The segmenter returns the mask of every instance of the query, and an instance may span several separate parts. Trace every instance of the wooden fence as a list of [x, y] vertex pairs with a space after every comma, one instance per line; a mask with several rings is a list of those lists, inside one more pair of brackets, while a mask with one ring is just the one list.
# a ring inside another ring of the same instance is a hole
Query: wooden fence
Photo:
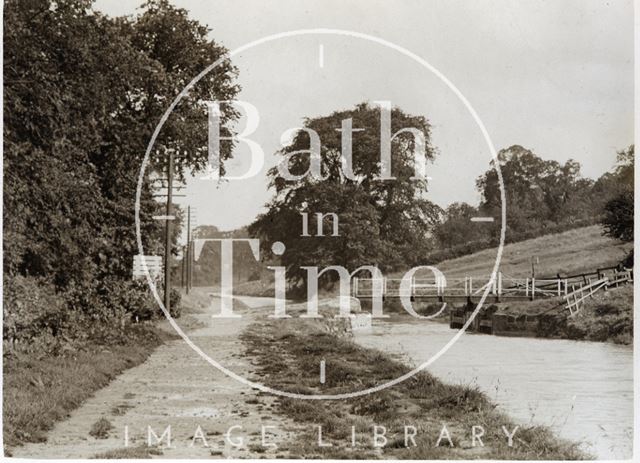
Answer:
[[594, 281], [591, 277], [585, 278], [586, 284], [579, 283], [578, 287], [572, 284], [572, 291], [564, 297], [565, 303], [564, 308], [569, 311], [569, 317], [578, 313], [585, 299], [593, 297], [594, 293], [602, 289], [606, 290], [613, 286], [617, 287], [621, 284], [633, 282], [633, 270], [629, 269], [620, 270], [616, 267], [614, 268], [605, 270], [613, 270], [609, 276], [602, 276], [606, 274], [598, 270], [597, 275], [602, 277]]

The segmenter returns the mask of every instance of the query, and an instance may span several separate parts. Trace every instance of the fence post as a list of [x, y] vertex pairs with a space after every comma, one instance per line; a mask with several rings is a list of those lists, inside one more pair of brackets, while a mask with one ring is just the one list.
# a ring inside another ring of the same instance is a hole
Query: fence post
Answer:
[[525, 281], [525, 296], [528, 297], [529, 295], [529, 278], [526, 278]]
[[532, 290], [531, 299], [533, 300], [535, 297], [535, 278], [532, 278]]
[[498, 272], [498, 282], [497, 295], [500, 296], [502, 295], [502, 273], [500, 272]]

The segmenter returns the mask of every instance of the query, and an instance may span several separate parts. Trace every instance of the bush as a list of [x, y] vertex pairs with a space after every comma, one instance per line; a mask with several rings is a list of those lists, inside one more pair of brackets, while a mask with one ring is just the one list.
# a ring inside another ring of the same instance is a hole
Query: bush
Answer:
[[97, 439], [104, 439], [108, 438], [110, 431], [115, 427], [106, 418], [102, 417], [93, 424], [89, 432], [89, 436], [90, 435]]
[[634, 195], [633, 191], [625, 191], [608, 202], [605, 206], [605, 215], [602, 221], [605, 231], [605, 235], [627, 242], [633, 241], [634, 229]]
[[158, 316], [160, 310], [145, 280], [142, 279], [138, 280], [118, 280], [110, 282], [109, 287], [105, 295], [105, 302], [112, 304], [112, 309], [114, 313], [121, 314], [128, 318], [142, 320], [149, 320]]
[[[71, 285], [65, 292], [57, 292], [52, 284], [42, 279], [22, 276], [5, 277], [4, 298], [4, 319], [3, 338], [8, 354], [18, 350], [22, 352], [37, 352], [41, 355], [60, 353], [65, 348], [74, 350], [89, 345], [121, 345], [126, 342], [128, 336], [135, 336], [129, 322], [137, 316], [139, 320], [147, 320], [159, 317], [161, 313], [145, 282], [133, 280], [107, 280], [96, 286], [80, 285]], [[172, 294], [172, 317], [180, 317], [180, 294], [173, 289]]]
[[17, 276], [5, 278], [3, 302], [4, 310], [3, 340], [12, 348], [19, 344], [28, 347], [35, 338], [40, 338], [46, 346], [45, 350], [55, 350], [58, 338], [62, 333], [70, 318], [64, 296], [55, 292], [53, 286], [39, 279]]

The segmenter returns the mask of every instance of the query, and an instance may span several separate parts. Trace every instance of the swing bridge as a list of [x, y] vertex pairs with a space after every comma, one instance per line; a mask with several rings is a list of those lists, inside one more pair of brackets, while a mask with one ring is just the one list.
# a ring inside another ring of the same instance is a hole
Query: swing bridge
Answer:
[[553, 278], [537, 278], [533, 277], [519, 278], [511, 277], [501, 272], [497, 272], [495, 278], [469, 276], [454, 278], [412, 278], [403, 283], [403, 279], [385, 278], [377, 279], [356, 277], [352, 279], [352, 295], [359, 299], [371, 299], [375, 297], [388, 298], [409, 297], [411, 301], [468, 302], [478, 302], [486, 294], [485, 302], [518, 301], [534, 300], [541, 298], [557, 298], [561, 300], [560, 304], [572, 315], [578, 311], [583, 301], [597, 291], [633, 281], [633, 270], [617, 267], [598, 268], [593, 272]]

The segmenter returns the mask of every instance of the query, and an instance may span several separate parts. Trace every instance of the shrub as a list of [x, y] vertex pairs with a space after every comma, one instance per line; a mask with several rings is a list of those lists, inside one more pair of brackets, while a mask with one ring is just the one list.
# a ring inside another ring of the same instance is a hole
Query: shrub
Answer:
[[[4, 317], [3, 340], [8, 355], [18, 350], [24, 352], [34, 352], [42, 356], [48, 354], [57, 354], [66, 349], [74, 350], [87, 345], [121, 345], [127, 342], [128, 337], [139, 335], [129, 321], [137, 315], [139, 319], [145, 320], [158, 317], [161, 313], [146, 284], [142, 281], [110, 279], [94, 286], [84, 285], [70, 285], [65, 292], [57, 292], [52, 284], [40, 278], [17, 276], [5, 277], [4, 298]], [[176, 317], [180, 316], [180, 294], [176, 291], [172, 291], [172, 315]]]
[[106, 439], [109, 433], [113, 428], [113, 426], [106, 418], [102, 417], [92, 425], [91, 429], [89, 432], [90, 435], [97, 439]]
[[18, 344], [29, 346], [35, 338], [40, 337], [48, 346], [46, 350], [55, 349], [56, 339], [61, 334], [69, 319], [66, 301], [63, 295], [56, 293], [54, 287], [39, 279], [18, 276], [5, 278], [3, 303], [4, 311], [3, 339], [12, 347]]
[[110, 282], [109, 287], [104, 297], [106, 303], [112, 304], [113, 315], [121, 315], [140, 320], [149, 320], [157, 316], [160, 311], [154, 298], [145, 280], [141, 279], [139, 280], [117, 280]]

